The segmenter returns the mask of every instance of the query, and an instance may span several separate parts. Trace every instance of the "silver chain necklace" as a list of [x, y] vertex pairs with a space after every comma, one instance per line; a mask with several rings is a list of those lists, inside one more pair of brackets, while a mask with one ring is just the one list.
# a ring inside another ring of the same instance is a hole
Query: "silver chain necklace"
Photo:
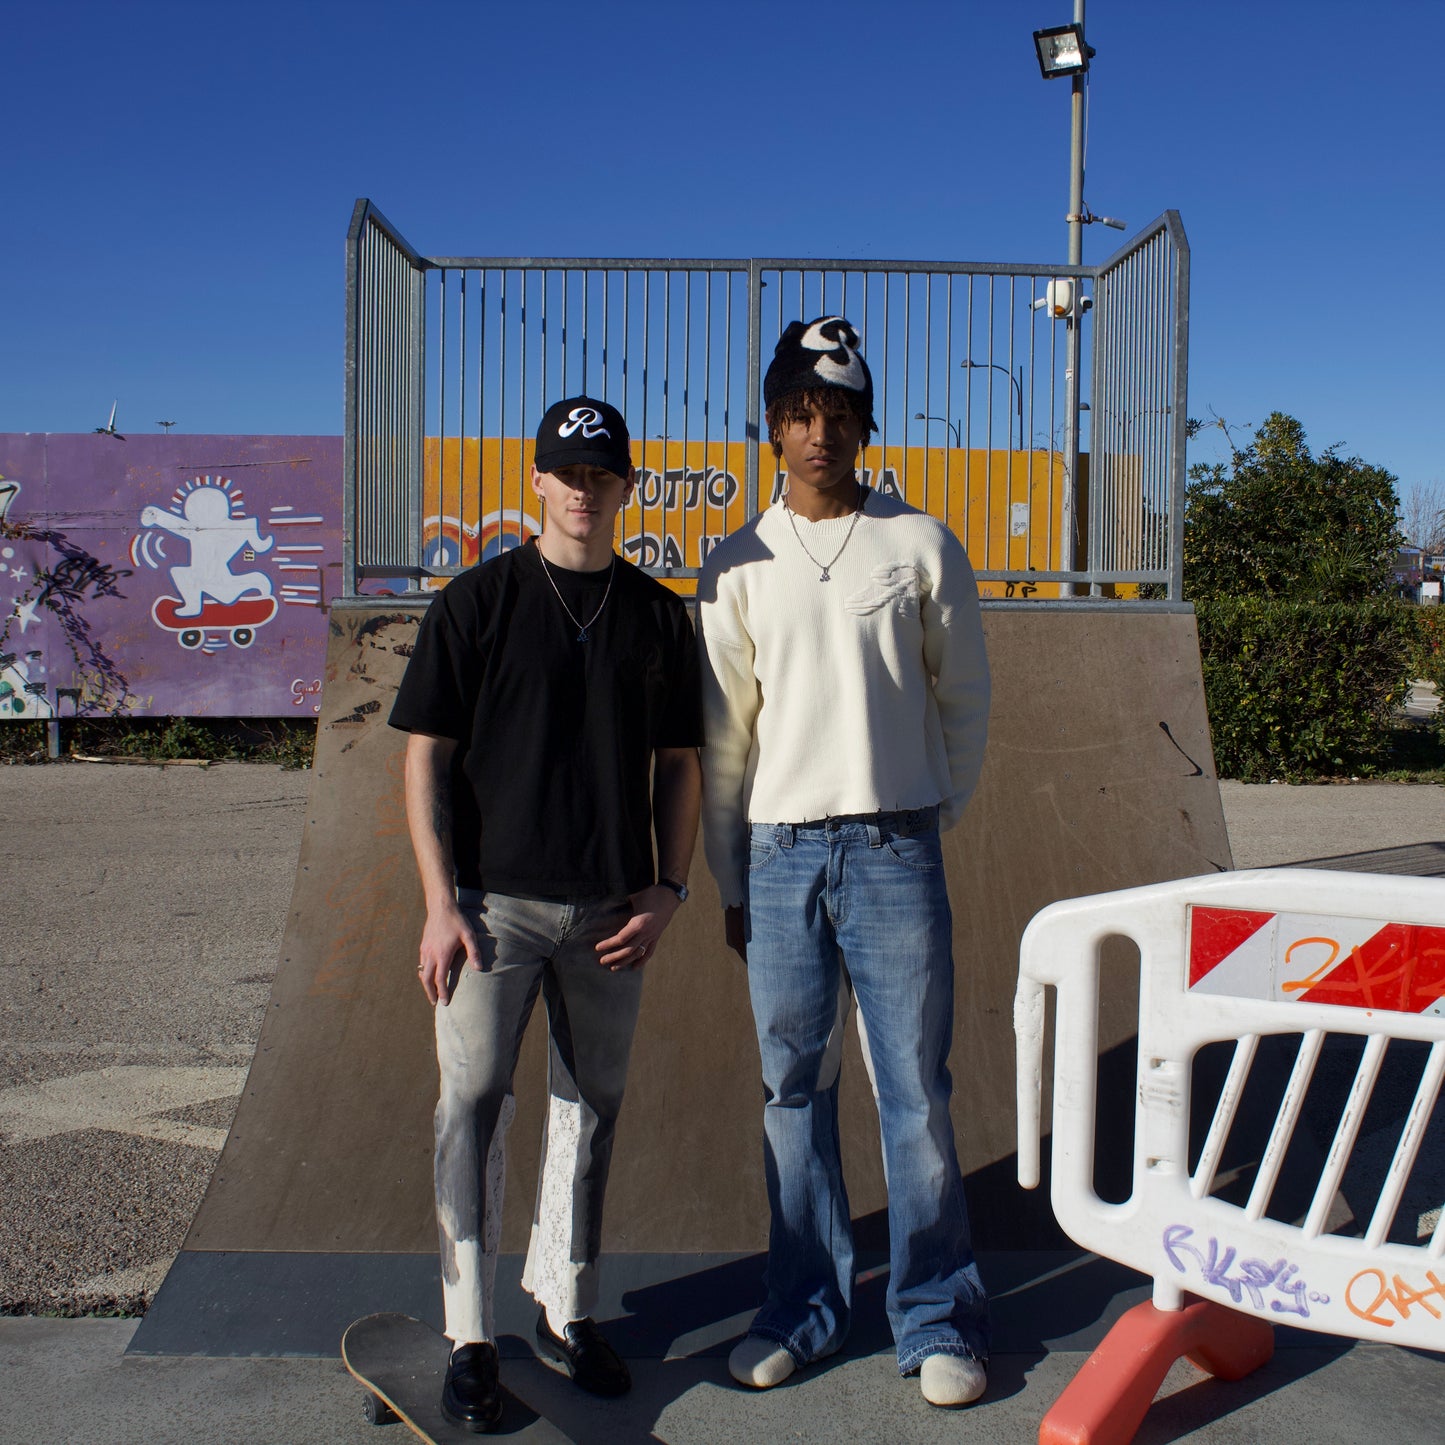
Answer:
[[795, 516], [788, 502], [787, 493], [783, 496], [782, 501], [795, 537], [800, 547], [812, 563], [821, 569], [819, 579], [822, 583], [830, 581], [831, 568], [837, 563], [850, 541], [859, 518], [862, 514], [867, 489], [860, 484], [852, 520], [841, 544], [833, 558], [825, 564], [814, 556], [803, 540], [797, 526]]
[[538, 545], [537, 554], [542, 563], [545, 574], [565, 613], [578, 631], [575, 641], [585, 644], [589, 639], [589, 630], [601, 614], [609, 598], [615, 574], [616, 554], [612, 555], [607, 584], [602, 600], [593, 614], [585, 623], [580, 622], [571, 610], [552, 576], [544, 555]]

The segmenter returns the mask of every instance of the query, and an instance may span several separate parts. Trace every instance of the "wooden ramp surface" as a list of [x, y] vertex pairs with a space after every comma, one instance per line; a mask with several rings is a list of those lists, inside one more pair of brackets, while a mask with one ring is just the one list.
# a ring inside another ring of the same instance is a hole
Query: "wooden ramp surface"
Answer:
[[[413, 972], [423, 912], [403, 815], [403, 738], [385, 723], [423, 608], [391, 602], [334, 606], [321, 727], [295, 888], [270, 1006], [240, 1106], [212, 1183], [185, 1242], [186, 1251], [434, 1253], [430, 1121], [437, 1090], [430, 1013]], [[1032, 914], [1053, 900], [1231, 866], [1211, 752], [1193, 614], [1146, 605], [985, 610], [995, 692], [989, 754], [976, 802], [944, 843], [956, 922], [955, 1121], [979, 1247], [996, 1251], [1058, 1242], [1045, 1191], [1025, 1196], [1014, 1182], [1014, 1051], [1011, 1019], [1019, 935]], [[722, 944], [718, 899], [698, 849], [691, 902], [680, 913], [649, 973], [610, 1187], [605, 1250], [653, 1254], [762, 1250], [768, 1233], [760, 1144], [761, 1087], [742, 967]], [[539, 1005], [519, 1073], [502, 1250], [523, 1251], [530, 1217], [544, 1092], [544, 1042]], [[885, 1199], [873, 1106], [854, 1040], [842, 1090], [848, 1181], [854, 1217], [881, 1211]], [[1135, 996], [1127, 987], [1107, 997], [1100, 1022], [1101, 1053], [1121, 1049], [1131, 1086]]]

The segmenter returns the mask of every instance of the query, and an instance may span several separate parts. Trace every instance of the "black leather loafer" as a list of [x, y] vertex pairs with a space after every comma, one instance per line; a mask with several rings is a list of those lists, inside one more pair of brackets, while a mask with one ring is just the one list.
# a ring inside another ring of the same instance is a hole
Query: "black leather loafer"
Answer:
[[602, 1397], [616, 1397], [629, 1392], [632, 1382], [627, 1366], [603, 1336], [590, 1316], [567, 1324], [561, 1337], [550, 1329], [544, 1308], [539, 1316], [536, 1331], [537, 1340], [543, 1353], [563, 1368], [580, 1388]]
[[452, 1353], [445, 1378], [441, 1401], [442, 1413], [454, 1424], [473, 1433], [490, 1433], [495, 1429], [502, 1415], [502, 1400], [500, 1391], [498, 1352], [495, 1345], [489, 1342], [459, 1345]]

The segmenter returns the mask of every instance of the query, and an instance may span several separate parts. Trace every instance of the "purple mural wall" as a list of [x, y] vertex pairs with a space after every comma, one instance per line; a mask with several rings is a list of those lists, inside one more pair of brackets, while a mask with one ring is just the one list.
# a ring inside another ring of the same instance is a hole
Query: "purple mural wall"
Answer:
[[0, 434], [0, 720], [84, 715], [305, 716], [319, 711], [329, 601], [341, 588], [341, 437]]

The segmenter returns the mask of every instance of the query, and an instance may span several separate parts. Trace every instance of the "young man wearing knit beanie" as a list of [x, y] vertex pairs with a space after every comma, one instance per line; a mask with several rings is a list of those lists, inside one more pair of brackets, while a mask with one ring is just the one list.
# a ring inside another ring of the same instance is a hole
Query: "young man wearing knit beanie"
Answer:
[[745, 961], [765, 1083], [765, 1161], [771, 1220], [766, 1302], [728, 1362], [739, 1383], [766, 1389], [841, 1346], [850, 1325], [854, 1254], [836, 1118], [842, 1034], [851, 994], [878, 1107], [888, 1189], [891, 1262], [887, 1301], [901, 1375], [920, 1374], [923, 1396], [935, 1406], [967, 1405], [986, 1389], [987, 1299], [976, 1267], [950, 1113], [953, 998], [952, 925], [938, 832], [957, 821], [980, 776], [990, 688], [974, 576], [962, 544], [941, 521], [863, 485], [856, 459], [874, 429], [872, 380], [854, 327], [836, 315], [787, 326], [763, 383], [770, 439], [788, 474], [784, 498], [710, 552], [699, 587], [698, 623], [704, 650], [704, 844], [724, 902], [726, 939]]

